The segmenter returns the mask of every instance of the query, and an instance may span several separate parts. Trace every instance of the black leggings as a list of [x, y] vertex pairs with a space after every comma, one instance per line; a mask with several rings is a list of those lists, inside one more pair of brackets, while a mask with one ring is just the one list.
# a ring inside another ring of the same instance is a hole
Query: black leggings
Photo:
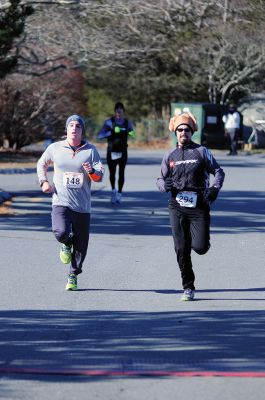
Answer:
[[115, 189], [115, 183], [116, 177], [115, 179], [117, 165], [119, 167], [118, 186], [118, 190], [121, 194], [122, 191], [125, 179], [125, 169], [127, 162], [127, 149], [125, 153], [124, 151], [121, 158], [114, 160], [111, 159], [111, 152], [107, 151], [107, 162], [109, 170], [109, 177], [112, 190]]
[[206, 253], [210, 247], [210, 215], [209, 208], [188, 208], [179, 206], [173, 199], [169, 203], [169, 212], [175, 250], [178, 264], [180, 269], [182, 280], [182, 285], [184, 289], [195, 289], [194, 283], [195, 277], [192, 266], [191, 255], [192, 248], [196, 253], [201, 255]]

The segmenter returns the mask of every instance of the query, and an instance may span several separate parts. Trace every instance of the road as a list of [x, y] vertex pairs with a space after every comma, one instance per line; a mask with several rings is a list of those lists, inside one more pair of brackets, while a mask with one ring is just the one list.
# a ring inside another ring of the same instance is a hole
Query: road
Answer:
[[181, 292], [180, 276], [176, 263], [167, 210], [167, 194], [158, 193], [154, 182], [159, 173], [163, 150], [150, 151], [130, 150], [130, 160], [127, 168], [123, 202], [119, 207], [109, 203], [110, 193], [107, 170], [103, 183], [93, 185], [91, 234], [88, 254], [77, 292], [65, 292], [67, 268], [59, 262], [60, 245], [54, 240], [50, 227], [50, 197], [39, 190], [36, 175], [32, 172], [20, 174], [0, 174], [1, 186], [14, 196], [10, 215], [0, 216], [1, 283], [0, 306], [0, 373], [1, 395], [3, 399], [109, 399], [179, 399], [192, 396], [197, 400], [220, 399], [260, 400], [264, 398], [265, 380], [265, 296], [264, 275], [265, 191], [264, 178], [265, 156], [261, 154], [229, 157], [222, 151], [213, 153], [226, 172], [225, 184], [212, 210], [211, 249], [205, 256], [192, 255], [196, 278], [196, 301], [187, 303], [179, 300]]

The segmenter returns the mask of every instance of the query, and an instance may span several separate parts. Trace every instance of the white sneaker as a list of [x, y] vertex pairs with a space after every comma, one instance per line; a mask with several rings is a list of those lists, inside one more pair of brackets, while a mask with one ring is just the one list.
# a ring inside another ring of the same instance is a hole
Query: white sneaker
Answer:
[[115, 204], [116, 203], [116, 199], [117, 191], [116, 189], [113, 189], [111, 193], [111, 203]]
[[181, 297], [181, 301], [192, 301], [194, 299], [194, 295], [195, 291], [191, 289], [185, 289]]
[[116, 194], [116, 203], [121, 203], [122, 198], [122, 194], [118, 192]]

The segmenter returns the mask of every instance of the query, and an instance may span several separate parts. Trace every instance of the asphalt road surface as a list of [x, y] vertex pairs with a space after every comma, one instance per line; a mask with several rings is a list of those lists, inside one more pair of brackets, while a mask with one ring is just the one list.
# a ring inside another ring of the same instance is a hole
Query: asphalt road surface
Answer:
[[68, 267], [59, 262], [59, 246], [51, 232], [51, 197], [40, 192], [36, 175], [31, 170], [13, 174], [0, 174], [1, 187], [13, 194], [13, 201], [8, 215], [0, 215], [1, 283], [0, 300], [0, 398], [21, 400], [102, 399], [128, 400], [139, 399], [174, 399], [193, 398], [197, 400], [220, 399], [260, 400], [264, 398], [265, 380], [265, 287], [264, 282], [265, 208], [264, 154], [229, 157], [222, 151], [213, 153], [226, 172], [225, 185], [212, 209], [211, 250], [204, 256], [192, 254], [196, 280], [196, 300], [192, 302], [180, 302], [181, 289], [180, 274], [176, 263], [167, 210], [168, 194], [159, 193], [155, 184], [164, 151], [142, 151], [130, 150], [122, 205], [110, 204], [110, 190], [107, 167], [103, 183], [93, 185], [91, 233], [88, 253], [77, 292], [65, 292], [65, 286]]

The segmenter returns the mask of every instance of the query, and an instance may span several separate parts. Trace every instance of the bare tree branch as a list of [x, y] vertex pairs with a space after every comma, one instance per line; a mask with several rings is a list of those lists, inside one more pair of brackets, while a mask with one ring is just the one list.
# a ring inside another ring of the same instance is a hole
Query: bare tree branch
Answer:
[[[71, 5], [77, 5], [81, 2], [78, 0], [21, 0], [21, 6], [26, 5]], [[2, 10], [7, 9], [10, 5], [10, 1], [6, 0], [0, 0], [0, 10]]]
[[[262, 61], [256, 66], [252, 60], [242, 59], [240, 52], [246, 53], [259, 36], [261, 50], [264, 33], [254, 27], [251, 40], [244, 39], [244, 28], [238, 36], [237, 24], [251, 27], [254, 18], [258, 18], [260, 13], [254, 11], [262, 9], [262, 3], [257, 0], [216, 0], [106, 0], [102, 1], [92, 0], [24, 0], [20, 3], [34, 5], [35, 13], [27, 20], [25, 37], [16, 42], [16, 50], [20, 57], [17, 72], [41, 76], [58, 69], [84, 68], [90, 77], [97, 70], [111, 71], [122, 70], [134, 74], [137, 79], [141, 76], [147, 80], [160, 79], [160, 74], [169, 72], [172, 77], [180, 67], [191, 79], [208, 82], [210, 101], [224, 101], [236, 83], [240, 85], [262, 67]], [[8, 4], [7, 0], [1, 0], [2, 4]], [[231, 52], [231, 46], [237, 50]], [[224, 20], [226, 25], [224, 31], [223, 26]], [[246, 73], [252, 69], [254, 73]], [[235, 79], [233, 70], [237, 73]]]

